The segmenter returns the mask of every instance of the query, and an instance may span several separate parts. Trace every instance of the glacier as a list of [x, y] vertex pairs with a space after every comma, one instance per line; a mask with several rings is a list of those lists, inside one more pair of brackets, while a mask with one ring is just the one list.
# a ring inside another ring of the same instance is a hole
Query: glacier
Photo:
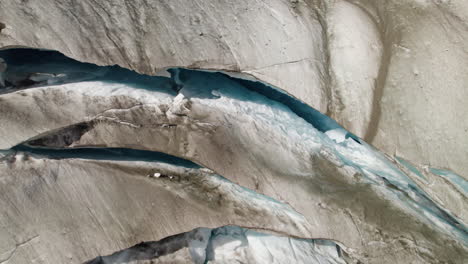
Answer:
[[332, 118], [351, 132], [389, 155], [401, 157], [417, 166], [427, 166], [450, 170], [466, 179], [468, 153], [465, 147], [468, 143], [466, 132], [468, 128], [466, 100], [468, 96], [466, 68], [468, 64], [466, 49], [468, 12], [468, 3], [463, 0], [279, 0], [261, 1], [241, 0], [234, 3], [228, 0], [211, 1], [185, 0], [135, 1], [131, 0], [75, 1], [58, 2], [53, 0], [33, 1], [5, 0], [0, 3], [0, 48], [27, 47], [60, 51], [70, 58], [99, 65], [116, 65], [148, 75], [155, 75], [171, 67], [224, 71], [230, 74], [243, 75], [278, 87]]
[[[466, 257], [468, 240], [465, 215], [466, 181], [450, 172], [433, 169], [421, 172], [403, 159], [386, 155], [342, 127], [337, 122], [280, 89], [256, 80], [236, 77], [228, 72], [174, 68], [169, 68], [164, 76], [146, 76], [115, 66], [104, 67], [75, 61], [55, 51], [27, 49], [7, 49], [0, 52], [8, 66], [4, 73], [6, 86], [0, 94], [0, 148], [4, 149], [1, 174], [4, 199], [2, 218], [19, 235], [9, 235], [5, 241], [25, 240], [15, 236], [39, 237], [48, 247], [41, 247], [39, 242], [17, 258], [28, 259], [29, 254], [38, 252], [56, 262], [81, 261], [123, 250], [107, 257], [100, 257], [95, 261], [104, 261], [123, 254], [128, 262], [143, 253], [130, 248], [138, 239], [167, 241], [163, 237], [182, 236], [203, 231], [211, 234], [206, 248], [211, 247], [211, 253], [202, 257], [189, 254], [196, 263], [200, 259], [222, 263], [239, 259], [246, 262], [269, 263], [290, 257], [297, 247], [301, 248], [297, 263], [338, 263], [358, 261], [371, 262], [390, 261], [432, 261], [439, 259], [462, 261]], [[439, 197], [441, 192], [423, 179], [438, 176], [446, 177], [456, 188], [460, 204], [449, 205]], [[87, 230], [72, 233], [82, 241], [79, 247], [60, 235], [60, 228], [67, 228], [82, 211], [88, 211]], [[45, 201], [46, 209], [73, 207], [68, 216], [61, 216], [60, 210], [44, 217], [46, 211], [35, 209], [36, 200]], [[138, 216], [138, 228], [126, 224], [130, 215], [125, 209]], [[15, 209], [19, 203], [32, 211], [25, 217]], [[22, 232], [12, 225], [15, 218], [24, 219]], [[183, 240], [177, 247], [193, 249], [189, 241]], [[127, 232], [136, 234], [133, 239], [121, 239]], [[173, 207], [172, 200], [182, 209], [182, 217]], [[64, 197], [63, 193], [78, 197], [77, 202]], [[149, 198], [142, 198], [153, 189], [159, 190]], [[143, 215], [146, 210], [155, 210], [151, 217]], [[254, 230], [269, 231], [275, 235], [261, 234]], [[117, 231], [112, 228], [114, 221], [120, 225]], [[15, 190], [15, 186], [26, 191], [22, 194]], [[318, 240], [329, 241], [317, 247]], [[122, 208], [112, 200], [126, 204]], [[149, 219], [155, 223], [144, 227]], [[265, 256], [271, 250], [272, 260]], [[93, 231], [93, 240], [86, 237]], [[337, 254], [347, 254], [347, 260]], [[13, 246], [20, 242], [6, 242]], [[59, 246], [56, 239], [66, 244]], [[139, 197], [131, 201], [126, 197]]]

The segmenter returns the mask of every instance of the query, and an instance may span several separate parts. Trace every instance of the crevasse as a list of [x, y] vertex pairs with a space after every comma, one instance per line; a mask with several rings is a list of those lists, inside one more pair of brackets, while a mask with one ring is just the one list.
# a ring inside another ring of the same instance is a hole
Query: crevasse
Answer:
[[[71, 83], [76, 84], [98, 83], [102, 87], [113, 87], [117, 84], [136, 91], [140, 89], [148, 90], [168, 98], [179, 96], [189, 99], [207, 107], [213, 106], [235, 116], [237, 109], [241, 108], [257, 120], [266, 124], [287, 136], [293, 142], [301, 145], [301, 149], [309, 153], [324, 153], [336, 161], [337, 165], [350, 167], [361, 174], [366, 183], [372, 185], [379, 194], [398, 204], [407, 211], [443, 232], [468, 245], [468, 235], [466, 225], [431, 199], [416, 183], [380, 152], [343, 128], [333, 120], [279, 89], [263, 83], [231, 77], [224, 73], [176, 68], [168, 70], [170, 77], [154, 77], [141, 75], [118, 67], [99, 67], [94, 65], [80, 63], [67, 58], [57, 52], [28, 50], [0, 51], [0, 56], [7, 61], [8, 68], [5, 74], [6, 86], [2, 91], [6, 93], [25, 89]], [[108, 158], [153, 161], [163, 159], [180, 165], [196, 167], [192, 162], [149, 152], [118, 149], [111, 150], [105, 149], [62, 150], [54, 149], [35, 149], [19, 145], [12, 150], [60, 156], [86, 155], [92, 159]], [[203, 257], [194, 257], [194, 259], [205, 259], [214, 258], [217, 250], [223, 251], [226, 243], [215, 244], [215, 241], [226, 239], [242, 248], [248, 240], [248, 246], [256, 247], [256, 254], [262, 254], [262, 247], [265, 243], [278, 240], [278, 247], [284, 247], [286, 242], [278, 238], [269, 237], [264, 240], [260, 239], [263, 235], [235, 227], [210, 230], [209, 242], [206, 247], [212, 250]], [[461, 177], [447, 171], [431, 169], [433, 173], [446, 177], [466, 193], [466, 181], [459, 180]], [[238, 249], [226, 249], [223, 254], [229, 254]], [[248, 189], [243, 190], [251, 195], [259, 195]], [[314, 241], [307, 241], [306, 247], [313, 245]], [[285, 250], [281, 248], [273, 252]]]
[[[17, 78], [24, 79], [26, 75], [37, 72], [51, 73], [55, 76], [62, 74], [59, 83], [72, 83], [92, 81], [102, 82], [102, 85], [120, 83], [134, 89], [145, 89], [173, 96], [179, 93], [192, 100], [199, 100], [201, 104], [212, 105], [223, 108], [228, 112], [234, 109], [231, 105], [241, 103], [243, 108], [258, 119], [266, 122], [279, 130], [287, 131], [288, 135], [309, 145], [308, 149], [313, 152], [326, 150], [343, 164], [354, 168], [366, 176], [368, 182], [379, 187], [379, 190], [399, 202], [419, 216], [468, 243], [466, 226], [432, 201], [426, 193], [412, 180], [400, 170], [381, 153], [374, 148], [344, 129], [333, 120], [279, 89], [260, 82], [231, 77], [223, 73], [175, 68], [168, 70], [172, 77], [141, 75], [117, 66], [103, 67], [74, 61], [57, 52], [22, 49], [17, 49], [0, 51], [0, 55], [7, 63], [6, 80], [10, 82], [10, 89], [25, 87], [21, 83], [14, 85]], [[331, 130], [343, 131], [346, 140], [337, 141], [328, 136]], [[26, 88], [38, 87], [51, 84], [46, 79], [38, 82], [30, 83]], [[388, 188], [388, 183], [397, 188]]]

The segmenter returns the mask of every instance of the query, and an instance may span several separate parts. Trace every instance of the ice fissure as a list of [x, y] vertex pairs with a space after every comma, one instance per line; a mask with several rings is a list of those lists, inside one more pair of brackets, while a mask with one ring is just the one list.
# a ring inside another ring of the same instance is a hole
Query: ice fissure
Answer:
[[[70, 252], [53, 256], [58, 263], [66, 260], [81, 261], [123, 250], [112, 255], [97, 258], [89, 263], [124, 263], [144, 259], [169, 256], [199, 263], [220, 263], [237, 260], [250, 263], [281, 263], [282, 258], [292, 257], [299, 263], [341, 263], [359, 261], [377, 263], [381, 256], [394, 261], [461, 261], [467, 257], [466, 181], [454, 173], [433, 169], [421, 172], [429, 179], [440, 176], [457, 186], [454, 194], [461, 202], [450, 205], [419, 175], [420, 171], [408, 163], [385, 155], [342, 127], [335, 121], [282, 90], [264, 83], [219, 72], [172, 68], [168, 70], [169, 77], [141, 75], [119, 67], [103, 67], [74, 61], [57, 52], [31, 49], [9, 49], [0, 51], [7, 66], [3, 73], [4, 87], [0, 93], [0, 148], [5, 149], [0, 167], [3, 219], [13, 231], [19, 229], [9, 219], [21, 218], [24, 231], [8, 237], [9, 244], [29, 234], [41, 233], [40, 239], [47, 247], [32, 245], [34, 250], [50, 254], [49, 248]], [[21, 201], [26, 201], [22, 206], [32, 208], [44, 201], [48, 214], [33, 208], [30, 213], [15, 209]], [[56, 245], [55, 235], [65, 242], [67, 233], [72, 233], [79, 241]], [[59, 230], [80, 220], [87, 224], [76, 230]], [[205, 247], [191, 236], [204, 231]], [[87, 217], [76, 221], [72, 215], [85, 210]], [[283, 237], [259, 233], [245, 228], [275, 232]], [[132, 208], [134, 220], [129, 221], [124, 208]], [[53, 208], [68, 210], [69, 214], [64, 216]], [[46, 219], [38, 224], [33, 221], [38, 215]], [[130, 247], [141, 240], [149, 242]], [[93, 233], [93, 239], [81, 234]], [[27, 252], [17, 258], [27, 258]], [[341, 251], [349, 257], [342, 259]]]

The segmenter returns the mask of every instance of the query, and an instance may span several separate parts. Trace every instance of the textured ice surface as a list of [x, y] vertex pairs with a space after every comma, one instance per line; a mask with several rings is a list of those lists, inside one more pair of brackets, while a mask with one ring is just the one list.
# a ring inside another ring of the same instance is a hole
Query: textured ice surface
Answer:
[[[291, 142], [301, 142], [302, 147], [311, 153], [325, 152], [343, 165], [352, 167], [363, 174], [368, 183], [375, 185], [378, 191], [399, 203], [418, 216], [467, 242], [466, 228], [436, 204], [414, 182], [381, 153], [344, 129], [335, 121], [281, 90], [260, 82], [231, 77], [220, 72], [211, 72], [174, 68], [168, 70], [172, 77], [152, 77], [138, 74], [119, 67], [101, 67], [76, 62], [54, 51], [27, 50], [1, 50], [0, 53], [11, 66], [7, 70], [14, 75], [19, 71], [31, 73], [39, 71], [57, 74], [72, 72], [78, 72], [87, 78], [85, 82], [80, 78], [66, 79], [72, 84], [66, 85], [66, 89], [86, 89], [91, 84], [96, 85], [93, 94], [106, 94], [105, 90], [111, 87], [113, 94], [124, 94], [135, 93], [134, 97], [145, 103], [151, 103], [152, 98], [173, 98], [175, 107], [184, 97], [210, 107], [214, 107], [235, 115], [237, 110], [249, 113], [258, 122], [263, 122], [281, 133], [285, 133]], [[137, 91], [143, 89], [156, 93], [154, 97], [149, 98]], [[341, 135], [337, 138], [338, 130]]]
[[[29, 77], [40, 70], [42, 75], [32, 77], [38, 82], [31, 85], [17, 85], [16, 89], [53, 89], [104, 98], [109, 95], [120, 96], [126, 95], [142, 104], [153, 104], [168, 103], [170, 107], [167, 112], [168, 116], [183, 116], [187, 110], [184, 105], [188, 100], [200, 107], [221, 112], [227, 116], [247, 116], [262, 128], [288, 140], [287, 142], [306, 157], [319, 154], [334, 162], [337, 167], [351, 168], [353, 172], [361, 174], [364, 183], [370, 186], [380, 196], [434, 227], [467, 244], [467, 230], [465, 225], [439, 205], [412, 180], [383, 154], [345, 130], [333, 120], [279, 89], [259, 82], [231, 77], [220, 72], [208, 72], [175, 68], [169, 70], [171, 77], [158, 77], [142, 76], [118, 67], [99, 67], [91, 65], [89, 69], [76, 62], [68, 60], [58, 60], [57, 65], [46, 61], [39, 67], [28, 67], [26, 62], [16, 68], [13, 62], [7, 79], [14, 81], [25, 77], [20, 72], [26, 72]], [[239, 254], [252, 259], [269, 251], [262, 248], [263, 243], [256, 240], [259, 235], [245, 233], [236, 229], [223, 230], [218, 237], [212, 237], [222, 241], [214, 247], [221, 251], [220, 256], [233, 256]], [[154, 157], [154, 153], [121, 149], [111, 150], [88, 149], [80, 150], [23, 149], [19, 145], [17, 149], [59, 157], [72, 157], [76, 155], [94, 159], [115, 159], [132, 160], [132, 157], [149, 161], [160, 159], [160, 156]], [[252, 201], [273, 211], [283, 204], [268, 197], [260, 195], [246, 188], [237, 186], [232, 188], [231, 194], [242, 194], [242, 202], [248, 203]], [[447, 172], [436, 171], [435, 173], [448, 178], [466, 192], [466, 182]], [[56, 76], [67, 75], [60, 85], [50, 85], [47, 73]], [[258, 252], [250, 253], [243, 245], [248, 242], [258, 248]], [[226, 179], [220, 177], [215, 179], [220, 186], [224, 183], [231, 185]], [[50, 51], [41, 51], [41, 56], [58, 55]], [[216, 258], [216, 249], [206, 256]], [[303, 219], [302, 215], [296, 214], [297, 219]], [[124, 125], [134, 125], [118, 121]], [[291, 168], [282, 166], [285, 171]], [[267, 238], [268, 242], [277, 240]], [[311, 177], [304, 173], [302, 177]], [[277, 244], [283, 248], [283, 242]], [[284, 249], [275, 249], [276, 253]], [[173, 163], [177, 159], [170, 158]]]
[[237, 261], [241, 262], [246, 259], [251, 263], [311, 263], [315, 264], [326, 263], [347, 263], [341, 257], [341, 251], [338, 245], [332, 241], [327, 240], [299, 239], [271, 235], [237, 227], [229, 226], [212, 230], [210, 239], [207, 248], [206, 262], [211, 263], [226, 263], [232, 261]]
[[[248, 204], [257, 206], [257, 208], [264, 208], [278, 215], [284, 215], [293, 220], [299, 226], [303, 225], [306, 221], [303, 216], [295, 211], [287, 204], [283, 203], [265, 195], [260, 194], [254, 191], [234, 183], [220, 175], [214, 174], [210, 170], [203, 167], [188, 160], [159, 152], [134, 149], [118, 148], [71, 148], [63, 149], [39, 148], [22, 145], [14, 146], [10, 151], [2, 151], [7, 155], [14, 155], [16, 152], [30, 154], [52, 159], [77, 159], [107, 161], [132, 161], [169, 164], [167, 165], [176, 166], [180, 169], [198, 169], [209, 172], [209, 179], [203, 179], [204, 183], [209, 183], [217, 189], [224, 190], [228, 190], [220, 195], [231, 201], [236, 200], [239, 205]], [[152, 175], [146, 175], [158, 178], [162, 177], [160, 172]], [[171, 179], [175, 176], [168, 175], [163, 176]]]
[[253, 263], [278, 264], [282, 263], [325, 264], [341, 264], [346, 262], [342, 257], [342, 249], [334, 242], [329, 240], [311, 239], [298, 239], [268, 234], [235, 226], [226, 226], [212, 229], [204, 228], [199, 228], [186, 233], [178, 234], [159, 241], [145, 242], [107, 256], [100, 257], [86, 262], [89, 264], [132, 263], [137, 260], [155, 260], [166, 255], [172, 254], [171, 258], [176, 259], [179, 252], [186, 247], [190, 251], [190, 257], [185, 257], [187, 262], [192, 261], [197, 264], [212, 263]]

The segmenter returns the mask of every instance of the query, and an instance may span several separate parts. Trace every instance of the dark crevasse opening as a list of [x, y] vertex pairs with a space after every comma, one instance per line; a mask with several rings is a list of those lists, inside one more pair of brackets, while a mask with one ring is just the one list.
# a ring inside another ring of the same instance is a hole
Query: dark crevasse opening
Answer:
[[[226, 78], [253, 92], [257, 93], [282, 104], [322, 132], [338, 128], [342, 128], [337, 122], [290, 95], [276, 88], [258, 81], [251, 81], [232, 77], [220, 72], [213, 72], [176, 68], [169, 69], [170, 77], [142, 75], [130, 70], [115, 66], [98, 66], [93, 64], [78, 62], [56, 51], [32, 49], [15, 49], [0, 50], [0, 57], [5, 60], [7, 67], [4, 73], [5, 87], [0, 89], [0, 94], [17, 90], [50, 85], [87, 81], [101, 81], [131, 84], [135, 88], [151, 90], [176, 95], [180, 92], [189, 97], [216, 99], [212, 92], [215, 87], [211, 87], [209, 81], [204, 85], [193, 86], [188, 89], [184, 89], [184, 83], [190, 78], [195, 78], [199, 75], [204, 78], [208, 76]], [[360, 144], [360, 139], [348, 131], [346, 137], [350, 137]]]
[[67, 57], [56, 51], [32, 49], [7, 49], [5, 50], [0, 50], [0, 57], [5, 61], [7, 66], [4, 74], [5, 87], [0, 90], [0, 94], [17, 90], [43, 86], [86, 81], [100, 81], [122, 83], [130, 84], [136, 88], [151, 90], [157, 89], [160, 92], [165, 92], [172, 95], [177, 95], [175, 84], [170, 78], [157, 76], [151, 76], [139, 74], [133, 71], [116, 66], [98, 66], [94, 64], [80, 62]]
[[78, 158], [83, 159], [106, 160], [129, 161], [139, 161], [158, 162], [162, 162], [189, 168], [200, 168], [202, 167], [190, 161], [164, 153], [152, 151], [122, 148], [68, 148], [64, 149], [50, 148], [39, 148], [22, 145], [19, 145], [12, 148], [13, 151], [20, 151], [42, 156], [46, 156], [53, 159], [65, 159]]

